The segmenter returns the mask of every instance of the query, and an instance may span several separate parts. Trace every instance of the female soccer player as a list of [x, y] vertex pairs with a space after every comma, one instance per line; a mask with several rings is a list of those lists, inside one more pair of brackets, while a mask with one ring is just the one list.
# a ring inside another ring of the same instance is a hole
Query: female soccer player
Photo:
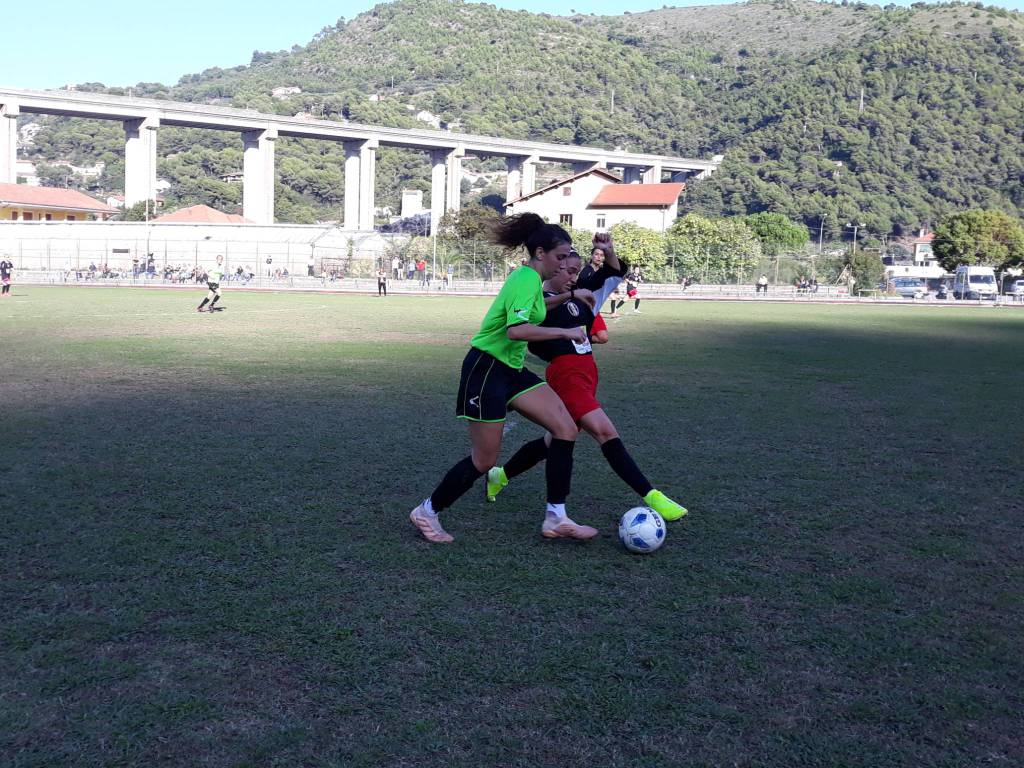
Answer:
[[2, 291], [0, 291], [0, 296], [7, 297], [10, 293], [10, 288], [12, 280], [11, 275], [14, 266], [8, 254], [4, 254], [0, 260], [0, 282], [2, 282]]
[[[437, 513], [446, 510], [495, 464], [499, 456], [506, 412], [511, 408], [545, 428], [551, 435], [550, 447], [546, 450], [547, 508], [541, 531], [546, 538], [590, 539], [597, 535], [597, 529], [575, 523], [566, 515], [565, 504], [570, 487], [574, 443], [578, 430], [561, 400], [539, 377], [523, 367], [527, 343], [560, 340], [570, 344], [587, 344], [586, 332], [579, 327], [540, 327], [547, 310], [541, 282], [561, 272], [571, 248], [571, 238], [562, 227], [546, 223], [537, 214], [527, 213], [500, 219], [492, 235], [493, 242], [510, 248], [524, 245], [530, 260], [512, 272], [490, 307], [464, 361], [456, 407], [457, 417], [468, 421], [472, 452], [453, 466], [430, 495], [410, 513], [411, 521], [428, 541], [444, 544], [453, 540], [440, 523]], [[551, 303], [570, 301], [577, 295], [568, 289]], [[590, 291], [579, 291], [580, 300], [594, 301]]]
[[[216, 303], [221, 298], [221, 293], [219, 285], [224, 274], [223, 263], [224, 259], [222, 255], [216, 256], [216, 263], [207, 272], [206, 280], [208, 289], [208, 293], [196, 310], [199, 312], [214, 312]], [[210, 307], [204, 310], [208, 302]]]
[[388, 276], [383, 264], [377, 272], [377, 279], [378, 297], [382, 296], [387, 297], [387, 284]]
[[[590, 343], [579, 344], [560, 339], [530, 342], [529, 351], [547, 361], [546, 378], [549, 385], [561, 397], [574, 421], [597, 441], [610, 466], [648, 505], [667, 520], [677, 520], [686, 514], [687, 510], [654, 488], [627, 451], [612, 421], [596, 398], [598, 374]], [[522, 446], [504, 467], [496, 466], [487, 472], [486, 499], [491, 502], [511, 479], [544, 460], [547, 455], [550, 434]], [[590, 275], [586, 287], [594, 292], [598, 306], [622, 278], [627, 266], [616, 257], [610, 235], [599, 233], [595, 238], [595, 245], [601, 243], [606, 253], [603, 267]], [[601, 344], [601, 331], [594, 332], [595, 313], [585, 304], [571, 300], [551, 309], [542, 326], [559, 327], [583, 327]], [[556, 274], [544, 284], [546, 297], [558, 296], [571, 286], [580, 272], [579, 254], [566, 261], [566, 269]]]

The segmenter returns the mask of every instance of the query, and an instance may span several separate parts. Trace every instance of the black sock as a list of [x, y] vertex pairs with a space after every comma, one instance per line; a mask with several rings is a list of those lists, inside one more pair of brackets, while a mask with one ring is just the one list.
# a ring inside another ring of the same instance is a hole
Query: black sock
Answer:
[[616, 310], [621, 309], [625, 302], [625, 300], [619, 300], [616, 306]]
[[200, 309], [204, 307], [208, 302], [209, 300], [208, 298], [204, 298], [202, 302], [199, 306]]
[[219, 296], [215, 296], [213, 300], [211, 301], [210, 306], [212, 308], [220, 298]]
[[547, 500], [548, 504], [564, 504], [570, 491], [575, 441], [553, 438], [549, 447], [546, 468]]
[[468, 490], [483, 473], [478, 470], [474, 464], [471, 456], [467, 456], [451, 468], [431, 495], [431, 502], [435, 511], [440, 512], [449, 507]]
[[636, 493], [642, 497], [646, 496], [653, 488], [653, 487], [628, 452], [620, 438], [616, 437], [607, 441], [601, 445], [601, 450], [613, 471], [633, 489]]
[[636, 298], [634, 308], [636, 310], [638, 310], [640, 302], [640, 300]]
[[508, 480], [522, 474], [547, 458], [548, 449], [543, 437], [527, 443], [520, 447], [504, 466], [504, 471]]

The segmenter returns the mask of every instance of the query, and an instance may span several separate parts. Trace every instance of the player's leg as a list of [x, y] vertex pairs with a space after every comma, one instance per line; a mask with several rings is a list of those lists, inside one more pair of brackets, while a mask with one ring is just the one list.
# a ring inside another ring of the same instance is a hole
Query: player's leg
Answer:
[[509, 482], [513, 478], [524, 473], [546, 459], [552, 435], [547, 432], [544, 436], [528, 442], [520, 447], [504, 466], [495, 466], [488, 470], [485, 491], [485, 497], [487, 502], [494, 502], [498, 494]]
[[638, 295], [637, 295], [634, 300], [634, 313], [640, 313], [639, 307], [640, 305], [640, 299]]
[[204, 309], [214, 296], [214, 292], [212, 290], [208, 290], [207, 294], [204, 298], [200, 305], [198, 306], [197, 311], [202, 312], [207, 310]]
[[576, 524], [566, 515], [565, 504], [570, 490], [575, 440], [578, 430], [563, 402], [549, 386], [542, 384], [519, 395], [510, 402], [509, 406], [549, 431], [552, 437], [548, 450], [546, 467], [547, 505], [545, 520], [542, 526], [542, 535], [548, 538], [591, 539], [599, 532], [593, 527]]
[[602, 452], [613, 471], [642, 498], [644, 502], [668, 521], [677, 520], [687, 514], [687, 510], [654, 488], [625, 447], [613, 423], [601, 407], [584, 415], [580, 420], [580, 426], [599, 443]]
[[454, 538], [444, 530], [438, 518], [438, 513], [448, 508], [459, 498], [489, 469], [493, 466], [499, 456], [504, 422], [469, 422], [469, 430], [472, 446], [471, 454], [465, 457], [450, 468], [432, 494], [411, 512], [410, 519], [426, 539], [435, 543], [450, 543]]
[[210, 311], [213, 311], [216, 304], [219, 300], [221, 296], [221, 291], [218, 284], [218, 287], [212, 291], [213, 297], [209, 307]]

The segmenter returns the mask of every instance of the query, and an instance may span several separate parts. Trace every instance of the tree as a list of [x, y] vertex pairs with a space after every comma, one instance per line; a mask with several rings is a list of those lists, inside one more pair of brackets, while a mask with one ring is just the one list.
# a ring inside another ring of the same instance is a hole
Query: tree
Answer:
[[861, 289], [872, 288], [881, 282], [884, 276], [884, 267], [878, 253], [861, 250], [848, 257], [847, 263], [851, 276], [856, 280], [855, 285]]
[[664, 269], [668, 258], [665, 235], [643, 227], [631, 222], [624, 222], [613, 226], [610, 230], [616, 251], [633, 267], [640, 267], [649, 278], [657, 278]]
[[757, 237], [761, 244], [763, 252], [772, 255], [777, 255], [785, 251], [801, 250], [809, 243], [809, 236], [807, 228], [792, 221], [780, 213], [762, 212], [742, 217], [743, 222]]
[[706, 282], [730, 282], [747, 279], [762, 254], [761, 243], [752, 231], [739, 219], [709, 219], [693, 214], [688, 214], [675, 221], [667, 235], [667, 251], [676, 273]]
[[944, 269], [951, 272], [959, 265], [986, 265], [1004, 268], [1024, 263], [1024, 229], [1019, 222], [1001, 211], [991, 210], [971, 210], [947, 215], [936, 228], [932, 247]]
[[120, 214], [119, 218], [123, 221], [145, 221], [154, 217], [156, 208], [155, 201], [151, 200], [147, 201], [139, 201], [128, 207]]

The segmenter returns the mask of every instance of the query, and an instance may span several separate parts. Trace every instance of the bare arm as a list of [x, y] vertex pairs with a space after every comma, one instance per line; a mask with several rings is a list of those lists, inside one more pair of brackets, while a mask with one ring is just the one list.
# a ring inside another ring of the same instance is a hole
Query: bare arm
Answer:
[[586, 303], [593, 309], [595, 306], [595, 295], [589, 289], [575, 289], [550, 296], [545, 296], [545, 306], [548, 309], [558, 306], [568, 301], [573, 298], [578, 299]]
[[508, 338], [515, 341], [543, 341], [561, 338], [566, 338], [581, 344], [587, 339], [586, 329], [580, 327], [570, 328], [555, 328], [523, 323], [508, 327], [507, 332]]

